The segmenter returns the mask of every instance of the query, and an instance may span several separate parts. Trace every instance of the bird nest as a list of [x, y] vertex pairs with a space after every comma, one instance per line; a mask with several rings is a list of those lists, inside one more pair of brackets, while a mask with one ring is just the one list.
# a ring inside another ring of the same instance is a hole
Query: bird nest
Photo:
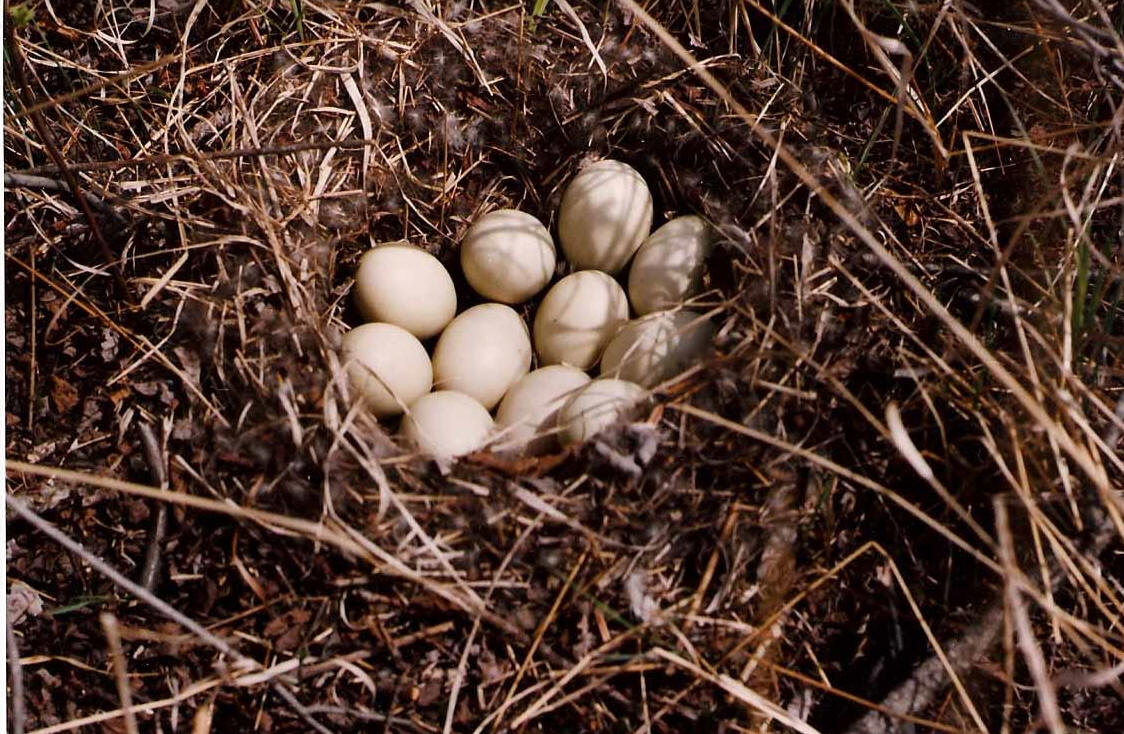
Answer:
[[[10, 6], [5, 155], [8, 521], [10, 724], [46, 734], [97, 725], [106, 730], [281, 731], [764, 731], [770, 726], [806, 732], [984, 731], [1045, 725], [1107, 732], [1121, 720], [1120, 560], [1123, 400], [1119, 90], [1124, 46], [1107, 15], [1070, 13], [1071, 2], [899, 5], [733, 2], [485, 5], [478, 3], [160, 3], [25, 3]], [[358, 257], [374, 243], [406, 239], [452, 265], [467, 226], [494, 207], [520, 208], [552, 226], [564, 183], [590, 157], [626, 160], [649, 181], [658, 222], [687, 213], [706, 217], [719, 233], [698, 303], [715, 314], [715, 354], [660, 390], [647, 413], [564, 453], [532, 458], [481, 452], [441, 465], [418, 456], [345, 396], [337, 350], [341, 333], [359, 320], [348, 295]]]

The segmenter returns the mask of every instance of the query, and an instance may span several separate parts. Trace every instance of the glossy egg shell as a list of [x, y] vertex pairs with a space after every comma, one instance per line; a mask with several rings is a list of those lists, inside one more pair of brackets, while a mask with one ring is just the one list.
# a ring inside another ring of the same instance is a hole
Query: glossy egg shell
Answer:
[[400, 429], [401, 433], [423, 453], [436, 458], [453, 458], [478, 450], [485, 445], [493, 429], [493, 420], [487, 410], [474, 399], [462, 393], [447, 390], [429, 393], [420, 397], [411, 404]]
[[627, 297], [619, 284], [611, 276], [599, 271], [579, 271], [562, 279], [550, 289], [539, 306], [534, 323], [534, 344], [542, 364], [566, 364], [587, 370], [596, 364], [604, 348], [620, 326], [626, 322], [628, 317]]
[[344, 366], [354, 397], [361, 400], [371, 412], [380, 417], [395, 415], [403, 412], [403, 408], [431, 389], [433, 380], [433, 372], [429, 357], [419, 340], [401, 327], [384, 323], [368, 323], [356, 327], [345, 334], [341, 341], [341, 362]]
[[566, 257], [576, 268], [599, 270], [612, 274], [622, 270], [650, 232], [653, 213], [653, 201], [645, 181], [636, 170], [624, 163], [612, 160], [603, 160], [584, 167], [568, 184], [562, 196], [558, 218], [559, 241]]
[[679, 306], [697, 291], [701, 281], [706, 259], [712, 247], [712, 234], [708, 225], [698, 216], [683, 216], [671, 220], [659, 228], [646, 239], [637, 252], [630, 269], [628, 283], [628, 292], [631, 304], [636, 313], [642, 315]]
[[514, 210], [499, 210], [488, 213], [475, 222], [466, 233], [460, 249], [460, 262], [467, 281], [478, 294], [493, 301], [508, 304], [517, 304], [526, 301], [545, 287], [553, 276], [556, 259], [554, 244], [549, 232], [539, 220], [530, 214]]
[[376, 246], [362, 256], [355, 276], [354, 297], [357, 309], [365, 321], [390, 323], [402, 327], [420, 339], [425, 339], [440, 333], [455, 315], [457, 306], [455, 286], [449, 273], [435, 257], [424, 250], [405, 243], [393, 243]]
[[500, 433], [497, 439], [498, 447], [521, 450], [532, 455], [547, 452], [557, 446], [556, 417], [561, 407], [576, 391], [589, 383], [592, 379], [580, 369], [564, 365], [549, 365], [533, 371], [526, 375], [510, 389], [501, 402], [496, 414], [496, 422]]
[[634, 414], [648, 393], [641, 386], [625, 380], [606, 378], [600, 378], [593, 381], [574, 395], [559, 412], [558, 423], [562, 443], [569, 444], [584, 442], [606, 428]]
[[459, 391], [472, 397], [489, 409], [493, 408], [513, 384], [529, 371], [532, 355], [530, 338], [526, 326], [516, 311], [503, 304], [489, 303], [475, 306], [458, 315], [441, 335], [433, 351], [434, 382], [437, 389]]
[[652, 387], [684, 371], [704, 355], [713, 341], [714, 329], [709, 320], [696, 312], [682, 310], [656, 312], [629, 322], [619, 330], [604, 352], [600, 366], [601, 376], [616, 377], [631, 381], [646, 387]]

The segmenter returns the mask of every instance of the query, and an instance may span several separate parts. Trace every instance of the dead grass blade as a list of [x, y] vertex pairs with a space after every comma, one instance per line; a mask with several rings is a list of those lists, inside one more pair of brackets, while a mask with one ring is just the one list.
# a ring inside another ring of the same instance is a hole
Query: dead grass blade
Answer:
[[707, 682], [718, 687], [759, 713], [768, 720], [774, 720], [800, 734], [820, 734], [819, 730], [791, 716], [788, 712], [754, 692], [739, 681], [726, 675], [712, 673], [674, 653], [662, 648], [655, 648], [648, 653], [657, 658], [665, 660]]

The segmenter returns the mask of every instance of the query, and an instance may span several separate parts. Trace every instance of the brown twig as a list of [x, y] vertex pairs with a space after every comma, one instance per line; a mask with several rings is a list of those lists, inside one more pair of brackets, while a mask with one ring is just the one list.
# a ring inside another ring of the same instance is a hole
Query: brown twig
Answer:
[[128, 675], [127, 666], [122, 646], [120, 633], [116, 617], [112, 613], [104, 612], [99, 615], [99, 620], [105, 634], [109, 648], [110, 658], [123, 713], [125, 729], [127, 734], [138, 734], [136, 716], [133, 708], [132, 695]]
[[[906, 731], [909, 724], [909, 716], [925, 711], [948, 686], [947, 672], [938, 656], [934, 654], [915, 667], [905, 679], [880, 701], [878, 708], [870, 710], [848, 728], [846, 734], [894, 734]], [[965, 672], [985, 655], [998, 639], [1003, 622], [1004, 611], [1002, 601], [998, 600], [991, 603], [984, 612], [960, 637], [946, 645], [948, 660], [958, 673]]]
[[6, 636], [7, 652], [10, 675], [9, 683], [11, 692], [10, 697], [11, 730], [13, 734], [23, 734], [26, 720], [22, 667], [20, 660], [19, 648], [10, 617], [6, 616]]
[[[249, 147], [192, 154], [181, 153], [161, 154], [109, 161], [93, 161], [72, 163], [68, 164], [71, 171], [86, 172], [98, 172], [113, 171], [135, 166], [162, 165], [178, 162], [192, 162], [230, 160], [242, 158], [289, 154], [338, 148], [342, 150], [356, 150], [381, 144], [376, 139], [356, 138], [338, 140], [317, 141], [271, 146]], [[20, 175], [32, 175], [36, 176], [57, 175], [60, 170], [57, 165], [45, 165], [13, 172]]]
[[801, 501], [807, 477], [779, 476], [767, 495], [762, 512], [762, 523], [767, 529], [767, 535], [757, 569], [757, 582], [761, 588], [761, 600], [756, 609], [754, 622], [766, 631], [762, 640], [741, 672], [740, 679], [756, 691], [764, 690], [772, 677], [762, 663], [775, 662], [779, 654], [787, 615], [778, 615], [796, 580], [796, 549], [798, 537], [796, 508]]
[[[879, 709], [870, 711], [850, 726], [845, 734], [896, 734], [904, 730], [900, 722], [889, 716], [904, 716], [923, 711], [930, 706], [947, 686], [947, 673], [938, 657], [934, 654], [915, 667], [906, 679], [892, 690], [881, 702]], [[947, 657], [957, 673], [964, 673], [987, 654], [999, 640], [1007, 606], [1021, 605], [1021, 594], [1009, 577], [1005, 596], [996, 595], [963, 633], [947, 644]], [[1007, 573], [1017, 572], [1004, 498], [997, 498], [995, 504], [1001, 542], [999, 548]], [[1107, 548], [1114, 536], [1111, 519], [1104, 517], [1085, 550], [1090, 557], [1097, 557]], [[1029, 623], [1024, 619], [1019, 627], [1020, 648], [1032, 657], [1036, 650], [1033, 639], [1028, 639]], [[1064, 575], [1056, 559], [1050, 556], [1049, 591], [1054, 591], [1062, 582]]]
[[1007, 388], [1039, 426], [1051, 437], [1099, 490], [1107, 493], [1109, 489], [1105, 476], [1086, 448], [1056, 422], [1043, 405], [983, 342], [952, 315], [944, 305], [871, 231], [846, 204], [828, 190], [813, 172], [799, 160], [790, 148], [759, 123], [758, 119], [733, 97], [729, 90], [662, 26], [633, 0], [616, 0], [620, 6], [630, 12], [701, 78], [705, 84], [726, 102], [757, 138], [770, 148], [795, 176], [819, 197], [845, 227], [853, 234], [880, 260], [884, 263], [921, 304], [948, 329], [961, 345], [976, 358], [1000, 384]]
[[[67, 192], [72, 190], [65, 182], [43, 176], [18, 173], [6, 173], [4, 175], [4, 184], [7, 189], [15, 187], [60, 192]], [[116, 209], [109, 205], [106, 201], [90, 191], [82, 191], [81, 195], [90, 206], [102, 213], [113, 218], [123, 225], [125, 220]]]
[[1013, 537], [1010, 529], [1008, 510], [1003, 498], [996, 498], [993, 504], [995, 510], [998, 535], [1000, 539], [1000, 558], [1008, 572], [1004, 590], [1004, 601], [1015, 628], [1017, 643], [1038, 692], [1040, 714], [1051, 734], [1063, 734], [1065, 729], [1058, 706], [1057, 693], [1035, 635], [1032, 623], [1016, 579], [1017, 561]]
[[[162, 555], [162, 548], [167, 527], [167, 503], [157, 502], [154, 521], [147, 547], [141, 577], [141, 585], [150, 591], [154, 588], [159, 577]], [[155, 436], [150, 425], [142, 420], [138, 425], [144, 454], [153, 482], [162, 489], [167, 489], [166, 462], [161, 445]]]
[[70, 103], [110, 86], [117, 86], [136, 78], [160, 69], [175, 61], [179, 58], [179, 53], [171, 53], [147, 64], [144, 64], [117, 75], [109, 77], [72, 92], [38, 102], [8, 115], [8, 121], [14, 121], [26, 116], [34, 114]]

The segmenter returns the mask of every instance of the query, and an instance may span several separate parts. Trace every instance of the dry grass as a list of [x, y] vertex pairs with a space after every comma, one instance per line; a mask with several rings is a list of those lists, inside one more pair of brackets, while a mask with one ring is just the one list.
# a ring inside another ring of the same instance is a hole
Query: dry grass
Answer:
[[[9, 724], [13, 731], [328, 731], [901, 732], [1118, 731], [1124, 718], [1121, 539], [1124, 535], [1124, 144], [1124, 4], [1094, 0], [914, 4], [850, 0], [568, 3], [513, 5], [276, 1], [119, 3], [16, 3], [20, 53], [7, 53], [5, 141], [7, 398], [9, 517]], [[699, 212], [723, 234], [700, 301], [719, 326], [716, 357], [660, 389], [649, 415], [568, 454], [531, 461], [482, 452], [448, 469], [403, 453], [386, 427], [350, 407], [334, 347], [355, 316], [346, 294], [357, 258], [372, 242], [408, 238], [452, 265], [467, 224], [490, 207], [517, 206], [551, 223], [562, 185], [588, 155], [610, 155], [633, 163], [652, 185], [658, 217]]]

